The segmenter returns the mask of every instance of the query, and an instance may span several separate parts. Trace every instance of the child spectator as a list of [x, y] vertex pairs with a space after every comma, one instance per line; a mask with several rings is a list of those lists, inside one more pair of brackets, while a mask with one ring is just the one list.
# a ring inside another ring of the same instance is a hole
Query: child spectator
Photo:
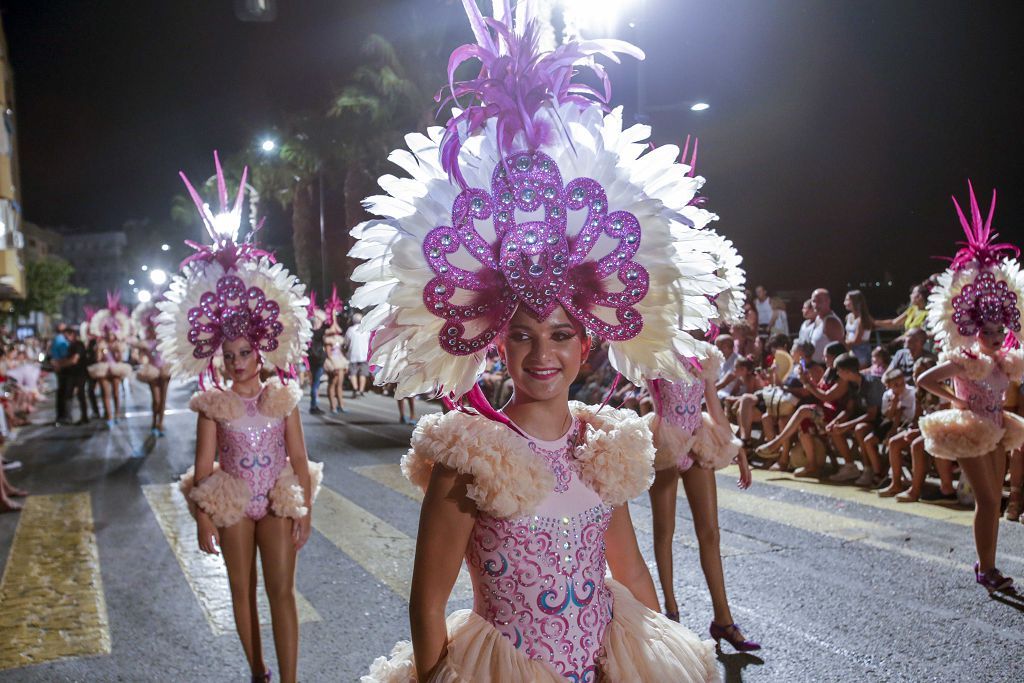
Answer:
[[872, 350], [871, 357], [871, 364], [865, 373], [880, 379], [882, 379], [889, 366], [891, 360], [891, 356], [884, 346], [877, 346]]
[[916, 431], [917, 405], [913, 391], [908, 389], [906, 381], [901, 371], [894, 368], [885, 372], [882, 379], [886, 388], [882, 397], [881, 420], [873, 428], [867, 425], [859, 427], [854, 434], [865, 459], [865, 473], [872, 472], [872, 480], [857, 481], [859, 485], [866, 486], [877, 485], [883, 479], [884, 475], [879, 448], [879, 443], [890, 443], [890, 439], [899, 432]]

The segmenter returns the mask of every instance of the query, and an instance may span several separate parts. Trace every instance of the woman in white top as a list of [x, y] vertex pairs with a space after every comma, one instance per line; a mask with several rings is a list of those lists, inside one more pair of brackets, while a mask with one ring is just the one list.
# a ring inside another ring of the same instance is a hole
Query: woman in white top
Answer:
[[848, 350], [856, 356], [860, 362], [862, 368], [869, 366], [871, 361], [871, 335], [876, 324], [869, 311], [864, 294], [859, 290], [851, 290], [846, 295], [844, 303], [847, 313], [845, 324], [845, 344]]

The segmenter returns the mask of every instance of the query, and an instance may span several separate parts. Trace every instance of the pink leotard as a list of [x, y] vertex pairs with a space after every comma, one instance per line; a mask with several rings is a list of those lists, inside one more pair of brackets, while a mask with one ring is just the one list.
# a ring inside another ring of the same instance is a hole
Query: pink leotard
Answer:
[[251, 398], [239, 397], [244, 404], [244, 416], [235, 419], [217, 423], [218, 456], [221, 468], [229, 474], [246, 482], [249, 486], [252, 496], [246, 508], [246, 515], [257, 522], [267, 514], [269, 506], [268, 494], [287, 462], [287, 452], [285, 446], [285, 419], [263, 416], [258, 409], [259, 395]]
[[529, 658], [546, 663], [565, 678], [576, 682], [595, 681], [603, 637], [612, 615], [612, 596], [604, 581], [606, 566], [604, 535], [610, 522], [611, 508], [578, 478], [573, 446], [579, 427], [575, 420], [566, 436], [552, 443], [527, 437], [529, 449], [548, 463], [556, 484], [532, 515], [514, 519], [499, 519], [482, 512], [477, 516], [466, 557], [474, 588], [474, 612], [489, 622]]
[[1009, 378], [998, 364], [993, 364], [993, 368], [988, 377], [982, 380], [972, 380], [960, 376], [954, 377], [954, 390], [957, 397], [967, 402], [970, 410], [1002, 428], [1004, 420], [1003, 409], [1005, 394], [1009, 385]]
[[[659, 429], [677, 429], [692, 436], [702, 424], [702, 404], [705, 392], [704, 382], [696, 382], [689, 384], [675, 383], [659, 379], [650, 381], [648, 385], [656, 413], [660, 418]], [[694, 464], [689, 452], [675, 454], [680, 471], [686, 471]]]

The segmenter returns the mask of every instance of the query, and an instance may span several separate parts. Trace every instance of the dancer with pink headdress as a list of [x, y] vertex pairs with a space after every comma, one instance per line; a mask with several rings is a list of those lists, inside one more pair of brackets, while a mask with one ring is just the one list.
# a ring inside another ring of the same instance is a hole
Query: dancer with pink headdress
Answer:
[[[223, 554], [230, 583], [236, 626], [254, 681], [270, 681], [272, 674], [264, 661], [256, 599], [256, 555], [261, 559], [281, 680], [287, 683], [297, 680], [298, 642], [299, 633], [294, 588], [297, 554], [310, 536], [312, 504], [319, 487], [323, 466], [308, 461], [297, 404], [301, 395], [293, 366], [302, 361], [311, 336], [304, 287], [266, 252], [238, 239], [245, 182], [244, 172], [235, 204], [229, 208], [225, 179], [215, 153], [221, 213], [214, 216], [185, 177], [181, 175], [215, 243], [208, 246], [192, 245], [198, 252], [184, 262], [182, 272], [172, 279], [157, 320], [158, 351], [176, 376], [199, 377], [200, 391], [191, 398], [190, 407], [198, 413], [195, 464], [181, 479], [180, 486], [195, 517], [200, 548], [210, 554]], [[221, 355], [230, 386], [221, 386], [214, 369], [214, 358]], [[263, 368], [277, 375], [268, 382], [260, 381]]]
[[[706, 681], [718, 679], [712, 644], [661, 614], [655, 587], [634, 535], [628, 501], [644, 492], [652, 481], [654, 448], [648, 421], [629, 411], [569, 402], [568, 392], [596, 336], [609, 341], [609, 362], [632, 383], [661, 378], [685, 384], [698, 381], [694, 370], [677, 358], [703, 356], [707, 346], [680, 327], [680, 312], [691, 330], [709, 326], [711, 304], [690, 311], [675, 283], [689, 271], [709, 268], [702, 235], [686, 217], [696, 187], [673, 146], [649, 150], [646, 125], [623, 129], [621, 110], [603, 111], [609, 83], [594, 57], [643, 56], [637, 48], [619, 41], [573, 41], [546, 53], [539, 50], [533, 3], [495, 2], [497, 17], [485, 19], [471, 0], [463, 2], [477, 42], [454, 51], [450, 73], [470, 58], [482, 62], [477, 79], [450, 83], [455, 110], [446, 127], [407, 136], [409, 147], [390, 156], [410, 177], [379, 179], [387, 195], [366, 200], [369, 210], [382, 218], [356, 227], [352, 255], [366, 260], [353, 276], [366, 284], [354, 294], [352, 306], [369, 309], [362, 328], [373, 332], [371, 355], [377, 384], [395, 383], [397, 399], [426, 392], [446, 398], [453, 411], [421, 417], [401, 467], [409, 479], [424, 489], [410, 597], [410, 638], [376, 661], [363, 682], [407, 682]], [[491, 408], [476, 382], [494, 345], [505, 360], [515, 390], [500, 412]], [[474, 607], [445, 616], [447, 600], [464, 561], [473, 582]], [[605, 87], [603, 92], [572, 82], [577, 67], [593, 68]]]
[[156, 318], [160, 314], [156, 304], [164, 298], [160, 295], [146, 302], [139, 303], [133, 311], [132, 318], [139, 339], [134, 343], [141, 361], [135, 377], [150, 387], [152, 418], [151, 433], [157, 437], [164, 437], [163, 425], [170, 378], [170, 368], [159, 352], [156, 328]]
[[127, 348], [133, 327], [126, 307], [121, 304], [119, 292], [107, 292], [107, 306], [98, 310], [89, 317], [88, 326], [89, 335], [95, 340], [96, 362], [88, 366], [87, 371], [90, 377], [98, 383], [101, 391], [104, 414], [108, 426], [112, 426], [123, 418], [121, 399], [121, 382], [131, 374], [131, 365], [125, 361]]
[[324, 369], [328, 377], [328, 384], [327, 391], [331, 413], [344, 413], [343, 385], [349, 364], [344, 352], [344, 333], [338, 322], [338, 317], [344, 310], [344, 303], [338, 296], [337, 287], [333, 285], [331, 296], [324, 308], [327, 318], [327, 325], [324, 336], [324, 343], [326, 354]]
[[[648, 386], [654, 409], [652, 427], [655, 449], [655, 478], [649, 492], [651, 502], [655, 559], [662, 588], [666, 617], [676, 621], [681, 619], [675, 595], [673, 551], [678, 483], [682, 481], [692, 518], [699, 549], [701, 565], [712, 601], [714, 614], [709, 629], [710, 635], [719, 642], [724, 639], [739, 651], [759, 650], [761, 645], [746, 638], [732, 616], [727, 596], [721, 554], [718, 515], [716, 471], [738, 461], [740, 468], [740, 488], [750, 487], [751, 475], [741, 443], [734, 435], [717, 395], [716, 384], [723, 357], [716, 347], [706, 344], [702, 354], [679, 358], [679, 362], [695, 368], [699, 381], [692, 383], [676, 383], [663, 379], [650, 380]], [[740, 267], [741, 259], [731, 243], [705, 226], [719, 217], [703, 208], [703, 197], [691, 199], [687, 216], [692, 228], [710, 234], [708, 258], [702, 273], [691, 270], [674, 285], [681, 291], [680, 299], [690, 306], [709, 304], [715, 312], [703, 311], [696, 321], [702, 331], [713, 335], [718, 324], [742, 321], [745, 275]], [[703, 186], [704, 179], [696, 175], [697, 143], [695, 139], [692, 156], [686, 159], [691, 139], [687, 138], [681, 163], [688, 164], [688, 175], [697, 187]], [[694, 318], [692, 311], [683, 311], [680, 316], [684, 321]]]
[[970, 221], [954, 198], [954, 205], [967, 238], [927, 300], [928, 322], [943, 353], [940, 363], [920, 376], [917, 385], [953, 405], [920, 418], [919, 425], [927, 453], [937, 458], [957, 460], [975, 495], [975, 512], [973, 530], [978, 559], [974, 566], [976, 582], [990, 593], [1012, 589], [1013, 581], [995, 566], [1007, 453], [1024, 445], [1024, 419], [1003, 409], [1006, 389], [1011, 381], [1020, 381], [1024, 368], [1024, 359], [1020, 347], [1024, 309], [1024, 275], [1017, 260], [1021, 251], [1011, 244], [994, 242], [998, 235], [992, 232], [995, 190], [987, 218], [983, 219], [973, 189], [969, 183]]

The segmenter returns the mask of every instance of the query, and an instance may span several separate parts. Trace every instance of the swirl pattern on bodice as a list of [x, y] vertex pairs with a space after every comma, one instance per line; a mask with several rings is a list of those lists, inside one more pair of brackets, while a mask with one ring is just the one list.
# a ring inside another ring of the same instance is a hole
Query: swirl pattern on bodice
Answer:
[[474, 611], [489, 622], [527, 656], [548, 664], [563, 677], [576, 683], [595, 682], [603, 635], [612, 615], [612, 596], [604, 581], [606, 566], [604, 535], [613, 509], [582, 483], [573, 464], [576, 425], [560, 443], [530, 441], [530, 449], [546, 460], [555, 476], [555, 488], [532, 515], [514, 519], [499, 519], [480, 511], [475, 524], [466, 557], [475, 590]]
[[218, 458], [222, 469], [229, 474], [245, 481], [249, 486], [252, 496], [245, 513], [252, 520], [262, 519], [267, 513], [269, 506], [269, 493], [287, 462], [287, 452], [285, 446], [285, 422], [283, 418], [273, 418], [262, 415], [258, 410], [258, 396], [250, 399], [241, 397], [245, 405], [245, 416], [233, 420], [217, 423]]
[[1005, 372], [997, 364], [984, 380], [973, 380], [960, 376], [954, 377], [954, 389], [957, 397], [967, 402], [970, 410], [1001, 427], [1004, 421], [1003, 410], [1005, 395], [1009, 385], [1009, 379]]

